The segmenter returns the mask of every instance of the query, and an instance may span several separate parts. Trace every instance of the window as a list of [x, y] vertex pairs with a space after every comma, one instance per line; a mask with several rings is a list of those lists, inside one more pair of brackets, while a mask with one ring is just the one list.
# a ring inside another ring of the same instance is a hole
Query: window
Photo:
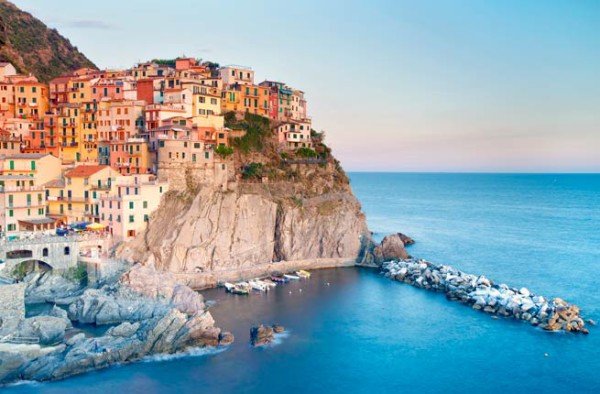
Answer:
[[130, 215], [129, 218], [129, 223], [134, 223], [134, 215]]
[[210, 152], [205, 152], [205, 159], [209, 159], [210, 157]]
[[194, 143], [194, 148], [196, 149], [200, 149], [200, 143]]
[[68, 246], [64, 248], [64, 255], [70, 255], [70, 249]]
[[131, 201], [129, 203], [129, 209], [133, 210], [134, 208], [134, 203], [135, 202]]
[[14, 161], [10, 160], [12, 161], [9, 161], [9, 168], [10, 170], [14, 170], [15, 169], [14, 166]]
[[144, 216], [144, 222], [148, 222], [149, 220], [149, 216], [150, 215], [146, 214]]
[[147, 201], [143, 201], [143, 208], [146, 209], [148, 208], [148, 203]]
[[43, 249], [42, 253], [43, 257], [48, 257], [48, 248], [43, 248]]
[[9, 217], [13, 217], [14, 215], [14, 211], [13, 210], [9, 210]]

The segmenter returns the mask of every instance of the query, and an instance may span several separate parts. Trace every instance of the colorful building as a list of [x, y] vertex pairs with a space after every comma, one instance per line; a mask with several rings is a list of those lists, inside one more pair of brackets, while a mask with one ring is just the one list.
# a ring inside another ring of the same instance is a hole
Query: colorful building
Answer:
[[46, 184], [48, 207], [48, 215], [64, 223], [89, 222], [99, 222], [99, 212], [98, 203], [100, 196], [111, 193], [111, 186], [120, 175], [117, 171], [108, 166], [98, 165], [80, 165], [65, 173], [63, 180], [52, 182]]
[[308, 121], [289, 121], [277, 127], [277, 135], [280, 146], [284, 149], [312, 148], [313, 146], [311, 135], [311, 123]]
[[15, 117], [35, 119], [44, 115], [49, 109], [49, 95], [47, 85], [37, 82], [32, 82], [25, 81], [15, 84]]
[[116, 242], [128, 241], [144, 231], [152, 213], [160, 204], [162, 196], [169, 190], [168, 182], [159, 182], [153, 175], [134, 175], [118, 178], [112, 187], [114, 191], [113, 195], [104, 195], [100, 197], [99, 208], [100, 222], [107, 225]]
[[251, 68], [242, 66], [226, 66], [219, 69], [219, 76], [223, 82], [224, 85], [233, 85], [237, 84], [242, 85], [254, 85], [254, 72]]

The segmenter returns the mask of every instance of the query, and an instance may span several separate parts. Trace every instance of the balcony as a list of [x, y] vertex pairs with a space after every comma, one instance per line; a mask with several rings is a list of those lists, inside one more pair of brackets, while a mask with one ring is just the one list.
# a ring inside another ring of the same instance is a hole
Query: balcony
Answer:
[[42, 186], [8, 186], [10, 187], [4, 186], [0, 186], [0, 193], [9, 192], [30, 192], [43, 191], [46, 189]]

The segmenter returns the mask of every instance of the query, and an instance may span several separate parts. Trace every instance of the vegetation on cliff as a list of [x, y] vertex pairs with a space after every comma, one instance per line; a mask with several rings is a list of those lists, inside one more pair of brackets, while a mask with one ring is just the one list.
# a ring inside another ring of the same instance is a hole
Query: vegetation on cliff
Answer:
[[12, 63], [19, 73], [31, 73], [44, 83], [61, 75], [66, 75], [79, 68], [85, 67], [96, 68], [96, 66], [65, 38], [59, 34], [57, 30], [48, 28], [44, 23], [5, 0], [0, 0], [0, 60]]
[[330, 149], [324, 142], [324, 133], [312, 133], [314, 149], [306, 148], [282, 152], [280, 148], [277, 136], [274, 130], [279, 124], [264, 117], [250, 113], [242, 114], [230, 112], [225, 115], [225, 126], [233, 130], [244, 130], [245, 134], [241, 137], [232, 138], [231, 144], [234, 148], [234, 164], [244, 182], [261, 182], [266, 178], [270, 183], [285, 182], [294, 184], [294, 189], [303, 196], [310, 197], [324, 193], [345, 191], [349, 190], [349, 180], [339, 163], [333, 156]]

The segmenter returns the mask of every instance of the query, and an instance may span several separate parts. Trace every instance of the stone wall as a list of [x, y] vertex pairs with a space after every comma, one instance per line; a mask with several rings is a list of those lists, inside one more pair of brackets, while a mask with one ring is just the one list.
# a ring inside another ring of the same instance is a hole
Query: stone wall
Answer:
[[0, 317], [1, 321], [0, 328], [0, 336], [4, 336], [12, 333], [18, 325], [25, 317], [25, 283], [17, 283], [19, 284], [5, 285], [0, 285]]
[[226, 190], [228, 180], [234, 178], [234, 167], [230, 161], [215, 160], [205, 163], [189, 163], [185, 164], [175, 163], [159, 163], [158, 176], [160, 181], [168, 181], [171, 190], [185, 190], [190, 188], [199, 187], [199, 185], [212, 185]]

